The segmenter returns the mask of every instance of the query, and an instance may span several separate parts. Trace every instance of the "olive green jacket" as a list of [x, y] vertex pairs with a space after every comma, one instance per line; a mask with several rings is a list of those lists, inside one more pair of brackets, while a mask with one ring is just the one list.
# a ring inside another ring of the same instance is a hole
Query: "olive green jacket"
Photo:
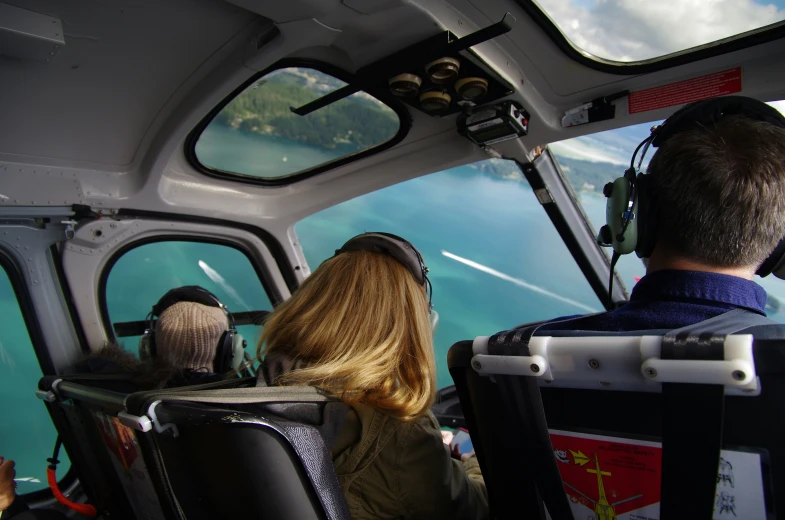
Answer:
[[359, 404], [351, 407], [332, 450], [333, 461], [353, 520], [389, 519], [468, 520], [489, 518], [486, 488], [476, 458], [463, 462], [453, 459], [443, 442], [438, 423], [432, 413], [410, 422], [403, 422], [366, 405]]

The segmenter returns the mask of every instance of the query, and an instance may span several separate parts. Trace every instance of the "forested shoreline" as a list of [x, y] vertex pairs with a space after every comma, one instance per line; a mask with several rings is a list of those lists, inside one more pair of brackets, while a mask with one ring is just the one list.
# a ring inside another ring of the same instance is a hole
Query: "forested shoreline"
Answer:
[[306, 116], [299, 116], [291, 112], [290, 107], [299, 107], [335, 89], [328, 84], [309, 81], [301, 75], [290, 73], [284, 71], [270, 75], [245, 90], [220, 111], [213, 121], [229, 127], [259, 134], [279, 137], [326, 149], [334, 149], [340, 144], [352, 146], [359, 150], [380, 144], [392, 138], [399, 129], [398, 115], [389, 108], [363, 94], [356, 94], [320, 109]]
[[[399, 116], [388, 107], [364, 93], [354, 95], [320, 109], [306, 116], [299, 116], [291, 112], [290, 107], [299, 107], [344, 85], [340, 80], [311, 69], [283, 69], [266, 76], [246, 89], [219, 112], [213, 122], [238, 130], [268, 136], [278, 137], [333, 151], [340, 145], [349, 151], [366, 149], [389, 140], [399, 131]], [[605, 183], [623, 174], [623, 167], [604, 163], [598, 163], [561, 157], [559, 163], [565, 175], [576, 191], [600, 191]], [[477, 164], [476, 168], [501, 178], [526, 182], [517, 166], [510, 162], [493, 160]]]

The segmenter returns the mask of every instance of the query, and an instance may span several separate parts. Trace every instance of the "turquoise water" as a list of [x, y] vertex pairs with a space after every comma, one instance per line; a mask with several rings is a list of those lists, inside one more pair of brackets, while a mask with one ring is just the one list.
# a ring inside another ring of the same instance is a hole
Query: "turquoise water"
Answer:
[[[27, 493], [46, 487], [46, 458], [52, 456], [56, 434], [44, 405], [34, 394], [41, 375], [41, 369], [36, 358], [19, 306], [7, 275], [0, 269], [0, 315], [2, 319], [0, 330], [0, 418], [0, 456], [16, 461], [16, 471], [19, 482], [18, 493]], [[64, 475], [70, 465], [65, 453], [61, 452], [61, 463], [58, 467], [58, 476]]]
[[[465, 166], [413, 180], [366, 195], [325, 210], [298, 223], [295, 228], [311, 268], [330, 256], [347, 238], [366, 231], [387, 231], [403, 236], [420, 249], [430, 270], [429, 276], [433, 285], [433, 302], [441, 321], [435, 337], [439, 386], [452, 384], [446, 369], [446, 352], [454, 342], [513, 327], [525, 322], [568, 314], [577, 314], [601, 310], [601, 306], [528, 186], [523, 182], [498, 178], [470, 166]], [[455, 259], [456, 256], [486, 268], [482, 270]]]
[[319, 148], [277, 137], [267, 136], [236, 130], [221, 124], [211, 124], [205, 128], [196, 145], [196, 153], [201, 163], [215, 169], [233, 172], [238, 172], [257, 177], [280, 177], [316, 166], [357, 152], [359, 148], [350, 144], [338, 144], [334, 150]]
[[[312, 271], [350, 237], [366, 231], [388, 231], [405, 237], [421, 250], [430, 269], [434, 305], [441, 319], [435, 338], [439, 387], [452, 384], [446, 369], [446, 352], [454, 342], [489, 334], [527, 322], [603, 309], [526, 182], [501, 178], [469, 165], [412, 180], [350, 200], [304, 219], [294, 226]], [[154, 302], [171, 287], [194, 284], [209, 288], [233, 311], [270, 309], [270, 303], [249, 260], [236, 250], [217, 244], [170, 242], [148, 244], [128, 252], [115, 264], [107, 284], [107, 305], [113, 322], [144, 319]], [[29, 492], [44, 486], [46, 461], [54, 443], [54, 432], [43, 404], [33, 396], [40, 373], [10, 286], [0, 280], [0, 311], [5, 318], [0, 334], [0, 411], [0, 455], [17, 459], [19, 476], [37, 478], [41, 483], [21, 482], [20, 492]], [[237, 161], [261, 163], [260, 171], [280, 163], [282, 155], [294, 160], [303, 145], [246, 134], [241, 137], [253, 147], [233, 148]], [[638, 259], [627, 256], [618, 266], [629, 290], [645, 270]], [[581, 200], [592, 222], [602, 222], [605, 200], [594, 194], [581, 194]], [[769, 278], [763, 282], [768, 291], [785, 300], [785, 283]], [[218, 151], [229, 148], [233, 133], [223, 133], [209, 146]], [[254, 327], [241, 328], [252, 347], [259, 330]], [[124, 340], [127, 350], [137, 351], [137, 337]]]

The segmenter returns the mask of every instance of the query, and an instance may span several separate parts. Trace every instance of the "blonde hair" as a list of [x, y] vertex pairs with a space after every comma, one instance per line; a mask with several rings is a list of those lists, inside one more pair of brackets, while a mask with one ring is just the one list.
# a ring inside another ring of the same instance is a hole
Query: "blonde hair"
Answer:
[[261, 360], [263, 356], [283, 357], [304, 368], [284, 373], [275, 378], [274, 384], [319, 386], [338, 396], [348, 404], [362, 402], [404, 420], [420, 417], [428, 411], [434, 400], [436, 383], [432, 333], [429, 321], [426, 291], [405, 267], [389, 255], [364, 251], [343, 252], [324, 262], [303, 283], [288, 300], [279, 305], [266, 319], [256, 355]]

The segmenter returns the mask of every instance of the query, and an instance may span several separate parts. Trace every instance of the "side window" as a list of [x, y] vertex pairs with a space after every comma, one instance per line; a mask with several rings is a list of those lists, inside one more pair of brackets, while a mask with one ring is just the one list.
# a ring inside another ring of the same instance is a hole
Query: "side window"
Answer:
[[[549, 144], [549, 148], [557, 161], [565, 177], [572, 186], [590, 222], [597, 231], [605, 223], [606, 199], [603, 195], [603, 186], [621, 176], [629, 166], [632, 154], [638, 144], [649, 135], [651, 127], [662, 121], [631, 126]], [[646, 269], [641, 260], [633, 253], [628, 255], [622, 255], [616, 266], [617, 273], [621, 276], [628, 291], [631, 291], [638, 279], [645, 275]], [[642, 167], [643, 171], [656, 150], [652, 148], [648, 152]], [[611, 248], [607, 248], [605, 253], [612, 254]]]
[[[0, 329], [0, 418], [0, 455], [16, 462], [17, 493], [21, 495], [47, 488], [46, 459], [51, 456], [57, 434], [46, 408], [35, 396], [38, 381], [42, 375], [20, 307], [10, 280], [5, 270], [0, 268], [0, 313], [3, 317], [3, 325]], [[71, 466], [64, 449], [60, 451], [58, 474], [61, 478]]]
[[350, 237], [366, 231], [384, 231], [400, 235], [413, 243], [423, 254], [434, 289], [433, 303], [441, 318], [435, 337], [439, 388], [452, 384], [446, 366], [446, 352], [455, 342], [508, 329], [526, 322], [602, 311], [602, 306], [517, 167], [513, 163], [499, 160], [488, 160], [418, 178], [358, 197], [310, 216], [296, 224], [295, 229], [312, 271]]
[[[575, 138], [551, 144], [549, 148], [557, 160], [566, 178], [572, 185], [584, 210], [595, 229], [599, 229], [606, 221], [605, 212], [606, 200], [602, 193], [603, 185], [624, 174], [625, 169], [629, 167], [631, 156], [637, 145], [649, 135], [651, 127], [662, 122], [657, 122], [635, 125]], [[771, 275], [765, 278], [755, 277], [755, 282], [761, 285], [768, 292], [767, 313], [769, 318], [785, 323], [785, 282]], [[635, 254], [623, 255], [617, 265], [617, 271], [622, 277], [628, 290], [631, 291], [638, 279], [645, 274], [646, 268]], [[768, 103], [781, 112], [785, 114], [785, 101]], [[644, 172], [656, 149], [650, 149], [642, 166]]]
[[[163, 241], [142, 245], [128, 251], [120, 257], [112, 267], [107, 280], [105, 296], [109, 318], [113, 324], [124, 322], [144, 320], [155, 303], [170, 289], [188, 285], [198, 285], [212, 292], [232, 312], [272, 310], [272, 304], [264, 289], [257, 272], [246, 255], [234, 247], [212, 243], [184, 241]], [[258, 327], [253, 325], [242, 325], [237, 328], [249, 343], [248, 353], [253, 355], [255, 340], [258, 334]], [[116, 338], [129, 352], [138, 352], [138, 337], [121, 337]]]
[[296, 115], [289, 108], [304, 105], [344, 87], [347, 83], [316, 69], [301, 67], [287, 67], [275, 70], [257, 79], [220, 110], [200, 134], [194, 148], [194, 157], [201, 166], [215, 173], [233, 178], [279, 180], [296, 176], [338, 160], [348, 160], [388, 145], [405, 130], [397, 113], [385, 103], [362, 91], [333, 103], [305, 116]]

